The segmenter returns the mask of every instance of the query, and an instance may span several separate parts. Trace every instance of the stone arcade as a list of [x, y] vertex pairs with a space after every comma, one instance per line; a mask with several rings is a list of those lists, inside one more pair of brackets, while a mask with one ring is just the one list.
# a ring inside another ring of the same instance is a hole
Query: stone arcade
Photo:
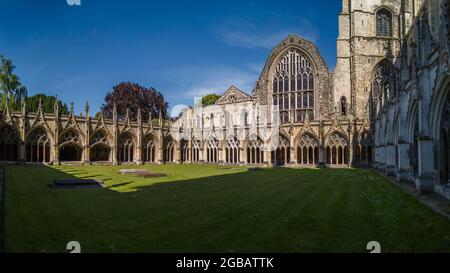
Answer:
[[27, 113], [23, 104], [21, 112], [4, 111], [0, 123], [0, 161], [54, 164], [97, 164], [200, 163], [265, 165], [279, 165], [295, 167], [327, 167], [371, 166], [401, 181], [414, 181], [419, 192], [436, 191], [450, 199], [449, 171], [450, 129], [450, 78], [449, 65], [450, 33], [449, 0], [342, 0], [342, 11], [339, 15], [339, 36], [337, 40], [337, 63], [334, 71], [330, 72], [314, 44], [298, 36], [290, 35], [272, 50], [250, 96], [232, 85], [215, 105], [185, 110], [180, 118], [173, 123], [159, 118], [159, 122], [153, 123], [151, 118], [138, 115], [137, 120], [119, 120], [116, 114], [110, 119], [90, 117], [88, 104], [84, 116], [69, 115], [61, 116], [57, 107], [52, 114], [43, 113], [41, 107], [37, 113]]

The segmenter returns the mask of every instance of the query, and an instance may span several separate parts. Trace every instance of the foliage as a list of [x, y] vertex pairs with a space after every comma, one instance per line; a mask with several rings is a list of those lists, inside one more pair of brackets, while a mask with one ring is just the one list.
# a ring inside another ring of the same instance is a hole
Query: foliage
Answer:
[[2, 95], [0, 103], [0, 110], [4, 109], [6, 104], [7, 98], [9, 99], [9, 103], [10, 109], [15, 110], [19, 110], [21, 100], [26, 97], [27, 93], [26, 87], [21, 84], [18, 76], [13, 73], [16, 67], [13, 64], [11, 59], [7, 59], [0, 55], [0, 64], [1, 62], [0, 71], [0, 87], [2, 91]]
[[219, 95], [212, 93], [207, 95], [202, 98], [202, 102], [203, 106], [206, 106], [215, 104], [220, 97]]
[[116, 104], [118, 116], [119, 119], [124, 119], [128, 108], [130, 112], [130, 118], [134, 120], [137, 118], [137, 114], [139, 107], [141, 110], [142, 118], [147, 119], [151, 112], [152, 117], [158, 117], [161, 110], [163, 117], [167, 116], [168, 103], [164, 99], [163, 95], [155, 89], [151, 87], [149, 88], [143, 87], [136, 83], [126, 82], [122, 82], [112, 88], [114, 89], [106, 94], [105, 98], [105, 102], [102, 107], [106, 117], [112, 118], [114, 105]]
[[[42, 93], [40, 93], [33, 96], [31, 96], [26, 98], [26, 104], [27, 112], [38, 112], [39, 100], [41, 100], [42, 106], [44, 113], [53, 113], [54, 111], [54, 106], [57, 98], [54, 96], [48, 96]], [[60, 114], [68, 114], [69, 112], [67, 105], [68, 104], [61, 102], [63, 101], [58, 100], [59, 108], [60, 110]]]

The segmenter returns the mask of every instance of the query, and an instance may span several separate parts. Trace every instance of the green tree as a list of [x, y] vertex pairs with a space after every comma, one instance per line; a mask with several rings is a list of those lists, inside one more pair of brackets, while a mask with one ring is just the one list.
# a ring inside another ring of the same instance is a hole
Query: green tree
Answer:
[[18, 76], [13, 73], [15, 68], [13, 64], [11, 59], [7, 59], [0, 55], [0, 87], [2, 91], [2, 95], [0, 103], [0, 110], [4, 109], [8, 97], [9, 99], [9, 105], [11, 109], [16, 110], [20, 109], [20, 103], [21, 99], [27, 97], [27, 91], [26, 87], [21, 84]]
[[214, 104], [219, 100], [220, 96], [216, 94], [212, 93], [207, 95], [202, 98], [202, 102], [203, 106], [213, 105]]
[[[53, 113], [54, 111], [54, 106], [57, 99], [55, 96], [48, 96], [42, 93], [38, 93], [38, 94], [26, 98], [26, 107], [28, 112], [38, 112], [39, 102], [40, 100], [42, 104], [43, 113]], [[60, 113], [64, 115], [69, 113], [68, 109], [67, 104], [62, 102], [59, 99], [58, 101], [60, 112]]]

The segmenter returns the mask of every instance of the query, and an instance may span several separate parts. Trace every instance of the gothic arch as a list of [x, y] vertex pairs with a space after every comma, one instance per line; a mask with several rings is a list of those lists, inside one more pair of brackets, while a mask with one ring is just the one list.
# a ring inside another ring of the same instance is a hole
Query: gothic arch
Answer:
[[82, 161], [83, 147], [82, 143], [81, 134], [74, 128], [68, 128], [61, 133], [59, 139], [59, 160], [63, 162], [66, 161]]
[[247, 138], [244, 142], [244, 147], [246, 148], [247, 154], [247, 163], [250, 164], [260, 164], [264, 163], [264, 142], [256, 135], [252, 135]]
[[393, 35], [394, 27], [393, 29], [394, 16], [394, 12], [389, 8], [385, 6], [381, 6], [375, 10], [376, 30], [376, 36], [383, 37], [392, 37]]
[[349, 164], [349, 143], [348, 139], [345, 135], [337, 131], [333, 131], [325, 140], [325, 146], [326, 164], [333, 166], [345, 165]]
[[111, 153], [112, 149], [110, 143], [111, 136], [107, 134], [109, 134], [109, 132], [101, 128], [95, 130], [91, 136], [90, 141], [90, 161], [93, 162], [98, 162], [111, 161]]
[[326, 83], [328, 79], [327, 76], [329, 72], [328, 68], [317, 47], [311, 42], [295, 35], [290, 35], [272, 50], [261, 74], [254, 90], [253, 91], [253, 96], [258, 98], [261, 104], [272, 104], [272, 99], [273, 77], [276, 68], [282, 58], [291, 50], [296, 50], [304, 55], [310, 62], [314, 72], [316, 89], [315, 92], [316, 99], [315, 100], [317, 106], [317, 97], [323, 93]]
[[48, 132], [45, 127], [41, 126], [36, 126], [27, 134], [25, 144], [26, 151], [25, 152], [27, 162], [40, 163], [50, 163], [52, 159], [51, 152], [50, 148], [52, 143], [52, 140]]
[[175, 147], [177, 146], [177, 142], [174, 139], [174, 138], [169, 135], [168, 137], [167, 135], [163, 142], [163, 159], [165, 163], [168, 163], [175, 162]]
[[371, 89], [372, 105], [375, 108], [371, 111], [376, 116], [380, 114], [387, 102], [393, 99], [397, 94], [396, 77], [397, 79], [397, 70], [390, 60], [386, 59], [383, 59], [374, 66], [372, 73]]
[[309, 132], [299, 134], [298, 140], [295, 147], [295, 152], [298, 164], [305, 165], [317, 165], [319, 162], [319, 143], [318, 138]]
[[120, 134], [118, 138], [118, 147], [117, 158], [118, 162], [125, 163], [130, 163], [134, 162], [135, 156], [135, 151], [136, 145], [135, 138], [131, 132], [127, 131], [125, 131]]
[[0, 161], [7, 161], [5, 162], [14, 161], [18, 161], [19, 155], [19, 146], [21, 141], [19, 135], [18, 131], [14, 127], [10, 125], [5, 123], [6, 124], [0, 124]]
[[159, 143], [156, 136], [152, 133], [148, 133], [143, 137], [142, 144], [142, 158], [143, 162], [148, 163], [153, 163], [157, 162], [157, 152]]

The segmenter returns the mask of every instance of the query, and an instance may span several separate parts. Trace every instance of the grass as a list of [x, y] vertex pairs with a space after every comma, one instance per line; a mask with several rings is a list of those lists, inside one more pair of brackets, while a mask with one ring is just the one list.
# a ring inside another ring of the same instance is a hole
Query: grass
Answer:
[[[6, 252], [67, 252], [65, 248], [68, 241], [80, 241], [83, 252], [367, 252], [366, 245], [368, 241], [380, 241], [383, 252], [450, 252], [450, 221], [424, 206], [380, 176], [369, 170], [345, 169], [302, 170], [298, 169], [266, 169], [255, 172], [247, 172], [245, 168], [198, 165], [154, 165], [139, 167], [167, 173], [168, 177], [150, 178], [146, 179], [115, 174], [121, 167], [34, 167], [10, 166], [6, 168], [7, 189], [6, 194]], [[54, 179], [72, 177], [102, 179], [108, 187], [101, 189], [56, 190], [47, 187]]]

